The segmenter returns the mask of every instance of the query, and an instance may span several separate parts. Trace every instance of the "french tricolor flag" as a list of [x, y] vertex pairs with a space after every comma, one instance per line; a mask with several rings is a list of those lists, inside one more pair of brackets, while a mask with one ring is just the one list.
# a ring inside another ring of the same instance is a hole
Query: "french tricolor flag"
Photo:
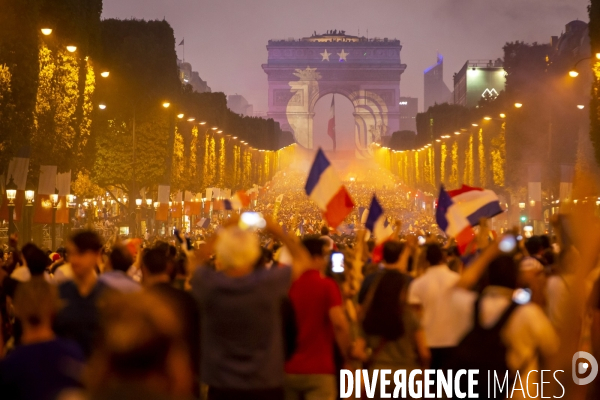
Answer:
[[247, 207], [250, 203], [250, 197], [244, 191], [240, 190], [230, 199], [223, 200], [224, 208], [226, 210], [238, 210]]
[[305, 186], [305, 190], [310, 199], [312, 199], [323, 213], [324, 218], [331, 227], [338, 227], [352, 210], [354, 206], [352, 199], [325, 155], [323, 151], [319, 148], [312, 166]]
[[384, 243], [393, 233], [393, 229], [385, 217], [383, 209], [375, 195], [374, 195], [371, 202], [365, 224], [365, 227], [375, 236], [376, 244]]
[[441, 185], [436, 214], [436, 220], [440, 228], [450, 237], [456, 238], [461, 254], [474, 237], [473, 227], [478, 225], [481, 218], [490, 218], [503, 212], [496, 194], [492, 191], [463, 185], [461, 188], [453, 191], [447, 191]]

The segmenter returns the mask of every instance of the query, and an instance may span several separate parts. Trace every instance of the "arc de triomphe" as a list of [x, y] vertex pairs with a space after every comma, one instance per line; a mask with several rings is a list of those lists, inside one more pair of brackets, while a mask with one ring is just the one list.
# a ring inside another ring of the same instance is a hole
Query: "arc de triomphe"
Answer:
[[346, 35], [344, 31], [329, 31], [325, 34], [308, 37], [297, 40], [270, 40], [267, 46], [268, 54], [268, 62], [262, 66], [268, 76], [269, 88], [269, 106], [268, 117], [280, 123], [283, 130], [291, 131], [299, 144], [310, 150], [313, 146], [313, 121], [315, 105], [320, 98], [328, 94], [339, 94], [348, 98], [354, 106], [356, 155], [360, 158], [369, 157], [369, 145], [399, 129], [399, 103], [401, 75], [407, 67], [400, 60], [401, 45], [399, 40], [375, 39]]

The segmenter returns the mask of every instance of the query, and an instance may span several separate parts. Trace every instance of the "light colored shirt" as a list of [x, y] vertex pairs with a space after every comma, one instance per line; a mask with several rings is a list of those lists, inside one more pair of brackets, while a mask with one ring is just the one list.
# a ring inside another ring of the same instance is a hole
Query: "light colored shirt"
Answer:
[[430, 266], [423, 275], [413, 281], [409, 287], [408, 292], [408, 304], [413, 305], [417, 305], [422, 307], [422, 325], [424, 329], [427, 343], [430, 348], [440, 348], [453, 347], [457, 346], [460, 339], [460, 330], [458, 330], [452, 306], [448, 300], [454, 287], [460, 278], [459, 274], [450, 270], [447, 265]]
[[[538, 356], [547, 357], [557, 352], [559, 347], [559, 339], [552, 325], [540, 306], [534, 303], [528, 303], [517, 307], [512, 313], [501, 332], [501, 338], [507, 349], [507, 365], [513, 373], [518, 370], [524, 385], [529, 385], [530, 393], [535, 393], [540, 376], [533, 372], [530, 379], [525, 379], [530, 370], [540, 370]], [[513, 290], [501, 287], [491, 286], [484, 289], [480, 307], [480, 322], [484, 328], [490, 328], [495, 325], [502, 315], [512, 302]], [[458, 288], [452, 291], [451, 302], [454, 308], [461, 331], [461, 340], [473, 327], [473, 318], [474, 306], [479, 294]], [[522, 392], [515, 390], [513, 398], [518, 398]]]
[[121, 271], [116, 270], [107, 272], [99, 276], [99, 280], [104, 283], [110, 288], [122, 293], [135, 293], [140, 291], [142, 287], [139, 283], [135, 281], [129, 276], [125, 273]]

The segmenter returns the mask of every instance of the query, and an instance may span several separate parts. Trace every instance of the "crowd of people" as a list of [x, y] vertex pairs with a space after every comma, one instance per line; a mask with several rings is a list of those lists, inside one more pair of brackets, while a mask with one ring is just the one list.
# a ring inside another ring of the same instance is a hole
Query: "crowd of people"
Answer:
[[[391, 180], [373, 181], [359, 175], [346, 181], [357, 206], [367, 207], [375, 190], [395, 230], [386, 241], [376, 241], [363, 229], [362, 216], [354, 212], [339, 230], [325, 225], [318, 210], [306, 197], [299, 172], [279, 172], [254, 210], [262, 212], [263, 223], [251, 227], [235, 212], [216, 220], [197, 240], [189, 241], [182, 235], [165, 239], [124, 241], [117, 236], [105, 243], [93, 230], [77, 230], [67, 241], [64, 250], [50, 256], [31, 242], [21, 246], [16, 236], [11, 237], [8, 250], [0, 258], [0, 399], [157, 399], [332, 400], [340, 397], [340, 370], [397, 371], [475, 369], [510, 370], [510, 387], [522, 389], [479, 398], [535, 398], [545, 384], [544, 395], [575, 399], [598, 399], [598, 386], [579, 387], [571, 382], [571, 356], [581, 349], [600, 356], [600, 229], [595, 217], [582, 207], [553, 221], [555, 237], [535, 236], [525, 239], [516, 231], [497, 238], [482, 220], [473, 243], [464, 254], [435, 230], [431, 214]], [[563, 371], [553, 383], [547, 383], [541, 370]], [[377, 386], [373, 398], [389, 398], [392, 389]], [[439, 385], [432, 389], [439, 398], [451, 398]]]

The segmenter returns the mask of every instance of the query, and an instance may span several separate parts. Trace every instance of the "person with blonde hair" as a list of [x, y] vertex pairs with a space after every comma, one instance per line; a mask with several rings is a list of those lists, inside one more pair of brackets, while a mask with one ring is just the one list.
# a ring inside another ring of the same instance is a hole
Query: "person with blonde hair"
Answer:
[[21, 344], [0, 363], [0, 392], [4, 398], [13, 400], [26, 399], [46, 400], [55, 399], [65, 389], [81, 387], [81, 374], [83, 369], [84, 355], [78, 344], [72, 341], [56, 337], [52, 329], [52, 324], [59, 308], [59, 303], [57, 289], [40, 277], [33, 277], [29, 282], [19, 283], [16, 289], [14, 300], [15, 313], [22, 325], [23, 331], [21, 339]]
[[214, 246], [216, 271], [204, 265], [197, 268], [192, 278], [192, 291], [200, 303], [202, 356], [201, 363], [201, 373], [204, 383], [209, 385], [209, 400], [231, 399], [258, 400], [283, 400], [284, 372], [284, 341], [282, 329], [282, 303], [290, 287], [292, 280], [301, 275], [311, 264], [310, 256], [297, 238], [285, 234], [276, 222], [266, 221], [266, 231], [282, 241], [293, 258], [292, 266], [268, 269], [255, 267], [261, 255], [260, 243], [256, 231], [238, 226], [235, 221], [231, 221], [219, 231]]

